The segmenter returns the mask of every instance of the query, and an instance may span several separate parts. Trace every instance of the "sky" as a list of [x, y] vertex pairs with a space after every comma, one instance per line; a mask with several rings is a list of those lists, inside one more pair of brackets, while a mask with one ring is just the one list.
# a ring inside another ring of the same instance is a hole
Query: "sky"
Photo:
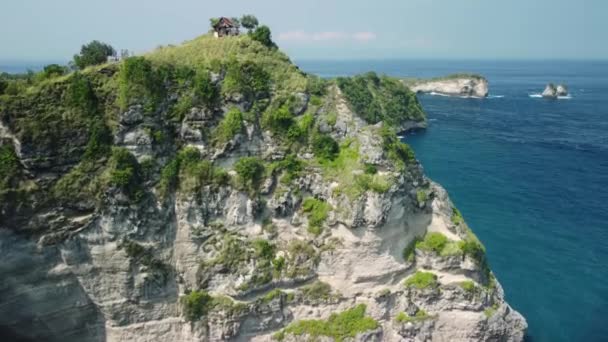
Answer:
[[276, 43], [294, 59], [570, 59], [608, 59], [608, 19], [608, 0], [332, 0], [119, 0], [0, 0], [0, 61], [66, 61], [79, 51], [81, 45], [95, 39], [110, 43], [118, 50], [125, 49], [139, 53], [151, 50], [160, 45], [175, 44], [191, 39], [208, 31], [210, 17], [255, 14], [263, 24], [270, 26]]

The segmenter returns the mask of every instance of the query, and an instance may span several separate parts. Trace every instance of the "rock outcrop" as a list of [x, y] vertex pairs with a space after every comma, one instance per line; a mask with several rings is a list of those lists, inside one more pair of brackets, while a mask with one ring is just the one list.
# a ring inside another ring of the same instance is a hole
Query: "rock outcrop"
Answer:
[[439, 78], [427, 80], [423, 80], [407, 81], [406, 83], [412, 91], [420, 93], [434, 93], [442, 95], [479, 98], [483, 98], [487, 97], [489, 92], [488, 87], [488, 82], [484, 77], [476, 75], [453, 75], [443, 78]]
[[545, 88], [543, 92], [542, 93], [542, 97], [546, 98], [555, 99], [559, 97], [566, 96], [568, 96], [568, 90], [566, 86], [562, 84], [558, 85], [557, 86], [552, 83], [549, 83]]
[[[383, 121], [368, 123], [369, 113], [356, 113], [349, 97], [332, 81], [313, 87], [311, 82], [321, 82], [298, 72], [279, 51], [268, 50], [243, 35], [239, 47], [264, 54], [272, 63], [231, 60], [219, 54], [221, 69], [209, 77], [207, 70], [151, 66], [149, 59], [160, 63], [165, 51], [67, 77], [11, 98], [0, 98], [0, 149], [2, 164], [0, 176], [0, 299], [0, 332], [28, 340], [63, 341], [303, 341], [313, 337], [361, 341], [522, 341], [526, 326], [524, 318], [507, 304], [501, 287], [486, 263], [485, 251], [440, 186], [427, 178], [408, 146], [398, 141], [394, 129], [425, 122], [414, 96], [406, 108], [417, 111], [417, 115], [390, 113], [394, 128]], [[171, 57], [202, 44], [223, 44], [221, 40], [203, 38], [170, 51]], [[377, 85], [383, 93], [409, 94], [405, 88], [389, 89], [399, 83], [385, 80]], [[130, 65], [137, 65], [138, 78], [124, 80]], [[72, 103], [73, 92], [78, 92], [79, 103]]]

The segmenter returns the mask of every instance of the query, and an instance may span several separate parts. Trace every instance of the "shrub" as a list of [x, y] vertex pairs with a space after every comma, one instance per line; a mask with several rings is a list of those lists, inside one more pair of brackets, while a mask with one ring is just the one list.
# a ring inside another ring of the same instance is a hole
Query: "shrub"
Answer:
[[329, 213], [332, 209], [330, 205], [324, 201], [311, 197], [305, 199], [302, 205], [302, 210], [307, 213], [308, 219], [308, 231], [314, 235], [318, 235], [321, 233], [323, 224], [327, 218]]
[[480, 262], [484, 260], [485, 254], [485, 248], [478, 240], [474, 239], [466, 239], [462, 241], [459, 241], [459, 246], [462, 252], [466, 255], [468, 255]]
[[140, 183], [140, 175], [139, 164], [133, 155], [125, 148], [114, 147], [111, 151], [111, 156], [108, 164], [110, 175], [109, 182], [110, 184], [119, 188], [129, 195], [138, 195], [141, 190]]
[[419, 289], [434, 288], [438, 288], [439, 284], [437, 280], [437, 276], [434, 274], [429, 272], [417, 271], [416, 273], [406, 280], [405, 285], [407, 287], [413, 287]]
[[12, 179], [16, 176], [19, 170], [19, 160], [12, 146], [8, 145], [0, 145], [0, 192], [10, 187]]
[[87, 114], [95, 114], [97, 110], [98, 100], [88, 77], [76, 71], [70, 78], [65, 95], [65, 102], [69, 107], [81, 110]]
[[448, 243], [448, 238], [441, 233], [437, 232], [430, 232], [425, 235], [424, 239], [416, 244], [416, 248], [426, 251], [432, 251], [436, 253], [441, 253], [444, 248]]
[[153, 68], [151, 62], [142, 57], [130, 57], [124, 60], [119, 73], [119, 91], [118, 100], [119, 104], [124, 111], [134, 100], [143, 101], [145, 112], [153, 112], [158, 104], [162, 99], [162, 81]]
[[241, 93], [246, 96], [252, 96], [259, 93], [264, 93], [270, 91], [270, 75], [259, 65], [252, 61], [248, 61], [240, 62], [235, 59], [230, 59], [226, 65], [226, 73], [222, 85], [222, 90], [225, 94], [236, 93]]
[[364, 171], [366, 174], [373, 175], [377, 173], [377, 167], [374, 165], [369, 163], [365, 163], [364, 167]]
[[337, 156], [340, 151], [340, 148], [338, 144], [331, 136], [325, 134], [317, 133], [313, 135], [312, 143], [313, 153], [321, 160], [334, 160]]
[[427, 199], [428, 201], [428, 196], [426, 192], [427, 191], [422, 190], [418, 190], [416, 194], [417, 202], [420, 204], [426, 203]]
[[51, 64], [46, 66], [45, 66], [41, 74], [42, 74], [42, 78], [46, 79], [64, 75], [67, 74], [68, 70], [66, 67], [56, 64]]
[[243, 122], [243, 116], [241, 112], [237, 108], [233, 108], [226, 113], [226, 115], [223, 119], [218, 125], [214, 133], [214, 138], [217, 143], [223, 144], [233, 139], [237, 134], [242, 132], [244, 127]]
[[91, 42], [82, 46], [81, 49], [80, 54], [74, 56], [74, 63], [79, 69], [83, 69], [89, 66], [93, 65], [102, 64], [106, 62], [109, 56], [112, 56], [116, 54], [116, 52], [112, 46], [95, 40]]
[[101, 119], [93, 120], [90, 126], [91, 126], [89, 130], [89, 139], [87, 143], [84, 155], [84, 158], [90, 160], [95, 160], [107, 155], [111, 150], [111, 146], [113, 141], [111, 133], [109, 129]]
[[220, 98], [220, 93], [217, 87], [213, 83], [209, 73], [207, 70], [203, 70], [196, 73], [194, 80], [194, 85], [195, 95], [198, 100], [204, 105], [208, 108], [214, 108], [218, 102]]
[[259, 184], [264, 173], [265, 169], [261, 159], [257, 157], [244, 157], [235, 162], [235, 170], [239, 176], [241, 181], [244, 186], [248, 186], [251, 189], [255, 189]]
[[276, 44], [272, 41], [271, 32], [270, 28], [267, 26], [263, 25], [258, 27], [253, 31], [249, 33], [251, 39], [259, 42], [265, 46], [272, 49], [277, 48]]
[[285, 136], [288, 132], [290, 128], [294, 125], [294, 118], [287, 106], [282, 106], [277, 109], [273, 110], [269, 110], [265, 113], [262, 121], [264, 126], [268, 129], [274, 134], [278, 136]]
[[396, 317], [396, 321], [400, 323], [417, 322], [425, 320], [430, 318], [430, 317], [426, 312], [425, 310], [419, 309], [416, 313], [414, 317], [409, 316], [409, 315], [404, 312], [400, 312]]
[[388, 158], [394, 162], [399, 169], [405, 169], [406, 166], [415, 162], [415, 155], [413, 151], [410, 146], [400, 141], [394, 131], [390, 128], [384, 125], [380, 131], [380, 134], [383, 140], [383, 149], [387, 154]]
[[487, 307], [484, 311], [484, 315], [487, 317], [485, 318], [490, 318], [495, 314], [499, 307], [499, 305], [495, 303], [495, 304], [491, 305], [493, 306]]
[[452, 209], [452, 213], [451, 220], [453, 224], [458, 225], [464, 222], [464, 220], [461, 213], [460, 212], [457, 208], [453, 207]]
[[465, 281], [463, 281], [459, 283], [459, 286], [464, 290], [469, 293], [473, 293], [475, 292], [477, 288], [474, 282], [469, 280]]
[[266, 240], [260, 239], [256, 239], [258, 240], [254, 240], [252, 244], [254, 248], [256, 258], [257, 257], [258, 258], [270, 260], [274, 259], [275, 252], [277, 248]]
[[197, 320], [203, 316], [207, 314], [212, 298], [207, 292], [203, 291], [193, 291], [186, 295], [181, 298], [181, 302], [183, 306], [183, 313], [185, 317], [188, 321], [193, 321]]
[[350, 338], [354, 338], [357, 334], [378, 328], [379, 324], [373, 318], [365, 316], [366, 307], [364, 304], [360, 304], [355, 307], [344, 311], [340, 313], [334, 313], [326, 320], [303, 320], [295, 322], [291, 324], [273, 337], [280, 340], [287, 334], [291, 334], [300, 336], [305, 334], [314, 339], [321, 336], [326, 336], [334, 339], [335, 341], [340, 342]]
[[380, 121], [384, 121], [389, 125], [395, 125], [407, 120], [419, 121], [424, 120], [424, 113], [419, 103], [415, 94], [404, 86], [399, 80], [384, 76], [379, 78], [375, 73], [371, 72], [363, 75], [356, 76], [349, 78], [338, 78], [337, 83], [343, 93], [351, 105], [354, 111], [369, 123], [374, 124]]
[[310, 300], [326, 300], [330, 299], [332, 290], [331, 286], [329, 284], [319, 281], [317, 281], [309, 285], [303, 286], [301, 289], [304, 297]]

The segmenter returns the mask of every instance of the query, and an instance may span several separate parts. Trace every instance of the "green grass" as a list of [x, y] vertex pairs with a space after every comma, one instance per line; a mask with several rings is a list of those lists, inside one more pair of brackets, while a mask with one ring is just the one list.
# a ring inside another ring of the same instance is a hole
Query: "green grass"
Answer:
[[188, 294], [182, 297], [181, 301], [183, 308], [183, 314], [188, 321], [194, 321], [199, 319], [208, 313], [210, 304], [212, 300], [212, 298], [207, 292], [203, 291], [193, 291]]
[[19, 171], [19, 160], [12, 146], [8, 145], [2, 145], [0, 148], [0, 192], [5, 190], [9, 188], [11, 184], [11, 180], [16, 177]]
[[428, 319], [431, 318], [425, 310], [419, 309], [413, 317], [404, 312], [400, 312], [396, 317], [395, 320], [399, 323], [407, 323], [411, 322], [411, 323], [423, 321]]
[[304, 297], [311, 300], [329, 300], [332, 296], [332, 289], [330, 285], [321, 281], [317, 281], [313, 283], [302, 287], [301, 290]]
[[406, 287], [412, 287], [418, 289], [437, 288], [439, 285], [437, 277], [434, 273], [428, 272], [418, 271], [404, 282]]
[[444, 248], [448, 243], [448, 238], [441, 233], [437, 232], [430, 232], [425, 235], [424, 239], [416, 244], [416, 248], [425, 251], [431, 251], [437, 253], [441, 253]]
[[323, 224], [327, 218], [329, 213], [332, 209], [331, 205], [326, 202], [322, 200], [311, 197], [304, 199], [302, 206], [303, 212], [307, 214], [308, 220], [308, 231], [314, 235], [318, 235], [322, 232]]
[[180, 298], [183, 310], [182, 312], [185, 318], [189, 321], [195, 321], [206, 315], [213, 310], [222, 311], [226, 313], [229, 316], [242, 313], [246, 311], [247, 307], [245, 304], [234, 302], [230, 297], [224, 296], [211, 296], [205, 291], [193, 291]]
[[319, 256], [314, 247], [308, 242], [301, 240], [292, 240], [287, 247], [288, 254], [285, 265], [286, 276], [290, 278], [309, 275], [312, 267], [318, 262]]
[[269, 75], [277, 90], [286, 94], [305, 91], [309, 82], [306, 76], [298, 70], [285, 54], [276, 49], [271, 49], [245, 35], [234, 37], [226, 37], [222, 39], [216, 39], [209, 33], [177, 46], [171, 46], [161, 47], [146, 55], [154, 64], [172, 64], [178, 66], [182, 66], [198, 68], [206, 66], [213, 70], [217, 64], [225, 63], [234, 57], [239, 63], [248, 62], [253, 62], [261, 66]]
[[465, 222], [462, 215], [458, 209], [454, 207], [452, 209], [452, 213], [451, 220], [454, 225], [459, 225]]
[[216, 128], [213, 134], [214, 139], [215, 143], [220, 144], [226, 143], [234, 138], [237, 134], [242, 132], [244, 128], [243, 120], [243, 116], [240, 110], [233, 108], [227, 112], [225, 116]]
[[234, 168], [238, 175], [241, 183], [243, 187], [247, 188], [253, 191], [257, 190], [265, 169], [263, 161], [257, 157], [242, 157], [234, 164]]
[[338, 342], [344, 341], [346, 339], [355, 337], [357, 334], [378, 328], [380, 324], [372, 318], [365, 316], [366, 307], [363, 303], [353, 308], [339, 313], [334, 313], [326, 320], [304, 320], [295, 322], [291, 324], [279, 333], [274, 336], [275, 339], [282, 340], [286, 334], [290, 334], [298, 336], [306, 335], [314, 339], [318, 337], [324, 336], [332, 338]]
[[179, 188], [180, 192], [188, 194], [197, 192], [201, 190], [203, 186], [210, 185], [219, 186], [229, 184], [230, 177], [225, 170], [214, 166], [210, 161], [202, 159], [199, 150], [193, 147], [186, 147], [178, 152], [175, 158], [167, 163], [162, 170], [159, 185], [159, 189], [161, 196], [165, 196], [176, 188]]
[[449, 240], [446, 236], [441, 233], [437, 232], [430, 232], [425, 235], [424, 239], [417, 242], [415, 247], [421, 250], [429, 252], [433, 252], [442, 256], [447, 256], [462, 255], [463, 253], [461, 246], [462, 241], [455, 241]]
[[486, 308], [484, 311], [484, 316], [485, 314], [486, 318], [490, 318], [494, 316], [499, 307], [500, 306], [496, 303], [491, 306]]
[[463, 281], [459, 283], [459, 286], [464, 290], [469, 293], [474, 293], [477, 291], [477, 287], [473, 281], [467, 280], [468, 281]]
[[416, 194], [417, 202], [420, 204], [424, 204], [428, 200], [428, 196], [426, 191], [422, 190], [418, 190]]

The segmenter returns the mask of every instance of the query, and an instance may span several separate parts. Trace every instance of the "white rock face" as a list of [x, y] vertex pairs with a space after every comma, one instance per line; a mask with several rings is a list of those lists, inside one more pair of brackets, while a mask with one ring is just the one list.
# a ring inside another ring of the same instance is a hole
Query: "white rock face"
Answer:
[[568, 90], [566, 86], [562, 84], [558, 85], [557, 86], [551, 83], [547, 85], [542, 94], [543, 97], [546, 98], [555, 99], [562, 96], [568, 96]]
[[[367, 315], [377, 321], [378, 328], [357, 334], [353, 341], [522, 341], [527, 322], [505, 302], [502, 289], [486, 267], [483, 257], [468, 255], [459, 248], [445, 254], [418, 248], [404, 255], [412, 243], [429, 232], [442, 233], [453, 247], [471, 240], [469, 229], [453, 208], [446, 191], [426, 178], [418, 162], [411, 162], [403, 169], [398, 169], [384, 151], [378, 132], [382, 125], [369, 126], [348, 109], [337, 89], [333, 89], [337, 115], [336, 124], [329, 133], [338, 141], [357, 145], [362, 160], [378, 168], [373, 177], [391, 180], [387, 189], [352, 192], [353, 180], [364, 175], [362, 170], [344, 171], [341, 177], [327, 177], [319, 166], [311, 163], [287, 185], [277, 174], [269, 175], [259, 196], [227, 184], [203, 184], [192, 194], [179, 190], [161, 198], [153, 186], [147, 185], [147, 197], [135, 203], [118, 190], [107, 191], [103, 205], [92, 213], [61, 220], [52, 209], [45, 217], [60, 227], [60, 232], [52, 231], [26, 237], [0, 227], [0, 299], [0, 324], [9, 334], [33, 340], [56, 341], [271, 341], [273, 334], [299, 320], [326, 318], [364, 303]], [[199, 143], [206, 155], [215, 157], [217, 164], [230, 168], [236, 156], [284, 154], [268, 135], [253, 128], [216, 151], [201, 142], [202, 135], [184, 134], [196, 125], [206, 125], [211, 114], [193, 109], [178, 129], [187, 143]], [[136, 106], [124, 114], [116, 141], [133, 148], [133, 153], [153, 153], [148, 134], [138, 125], [143, 119]], [[216, 304], [191, 322], [185, 318], [185, 307], [181, 299], [192, 290], [205, 290]], [[303, 199], [311, 196], [331, 206], [318, 235], [308, 229], [313, 218], [302, 208]], [[436, 283], [423, 289], [404, 285], [418, 271], [435, 273]], [[309, 336], [287, 334], [284, 341], [307, 341]], [[406, 321], [397, 317], [412, 317], [424, 312], [424, 316]], [[303, 152], [300, 158], [310, 160]]]
[[424, 80], [415, 82], [414, 84], [410, 85], [410, 89], [415, 92], [426, 93], [434, 93], [451, 96], [475, 97], [482, 98], [487, 97], [489, 91], [488, 88], [488, 82], [485, 78], [477, 77], [466, 77], [458, 77], [424, 81]]

